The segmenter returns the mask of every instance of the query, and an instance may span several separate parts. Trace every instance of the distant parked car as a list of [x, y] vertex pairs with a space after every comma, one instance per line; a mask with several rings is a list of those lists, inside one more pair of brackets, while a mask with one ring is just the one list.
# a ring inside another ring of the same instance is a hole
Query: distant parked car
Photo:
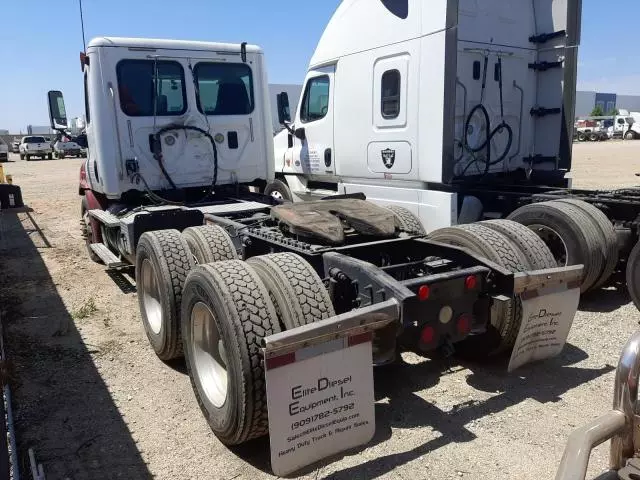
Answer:
[[0, 162], [4, 162], [8, 161], [8, 155], [9, 149], [7, 144], [0, 138]]
[[37, 156], [44, 160], [45, 158], [52, 159], [53, 157], [53, 150], [50, 143], [42, 136], [26, 136], [22, 138], [19, 148], [20, 158], [29, 161], [32, 157]]
[[82, 156], [81, 147], [77, 143], [72, 141], [68, 141], [68, 139], [64, 138], [55, 142], [53, 148], [55, 157], [59, 159], [65, 158], [65, 156], [71, 156], [80, 157]]

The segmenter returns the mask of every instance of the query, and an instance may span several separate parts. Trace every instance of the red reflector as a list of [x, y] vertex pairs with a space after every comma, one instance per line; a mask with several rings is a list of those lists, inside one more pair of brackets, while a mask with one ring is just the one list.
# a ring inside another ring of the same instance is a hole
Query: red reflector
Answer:
[[428, 299], [430, 295], [430, 289], [428, 285], [423, 285], [419, 287], [418, 292], [418, 296], [420, 300], [420, 301], [424, 301]]
[[462, 314], [457, 321], [457, 330], [460, 335], [467, 335], [471, 330], [472, 318], [470, 314]]
[[429, 344], [433, 342], [435, 337], [435, 330], [434, 328], [430, 326], [425, 326], [422, 331], [420, 339], [422, 343], [427, 344]]
[[477, 284], [477, 280], [476, 276], [472, 275], [468, 276], [465, 280], [465, 286], [467, 290], [472, 290], [476, 288]]

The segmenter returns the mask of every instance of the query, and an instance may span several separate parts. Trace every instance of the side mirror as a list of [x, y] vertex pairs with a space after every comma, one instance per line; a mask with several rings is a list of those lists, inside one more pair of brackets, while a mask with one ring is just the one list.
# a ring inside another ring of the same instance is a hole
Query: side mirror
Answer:
[[288, 95], [286, 92], [282, 92], [277, 95], [277, 102], [278, 120], [281, 125], [283, 125], [288, 122], [291, 122], [291, 118], [289, 102]]
[[48, 103], [51, 128], [55, 130], [62, 129], [66, 129], [68, 125], [67, 121], [63, 95], [61, 91], [48, 91]]
[[300, 140], [305, 140], [306, 138], [306, 133], [304, 128], [302, 126], [301, 128], [297, 128], [294, 132], [295, 137], [299, 139]]

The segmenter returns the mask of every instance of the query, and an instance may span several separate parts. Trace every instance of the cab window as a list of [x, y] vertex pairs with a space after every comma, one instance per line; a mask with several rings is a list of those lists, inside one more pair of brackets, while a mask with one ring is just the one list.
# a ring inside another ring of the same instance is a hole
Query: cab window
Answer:
[[187, 104], [183, 69], [179, 62], [159, 60], [121, 60], [117, 66], [118, 89], [121, 108], [126, 115], [135, 117], [150, 116], [173, 116], [185, 113]]
[[308, 81], [305, 91], [301, 108], [300, 118], [303, 123], [313, 122], [321, 119], [325, 117], [328, 111], [330, 87], [330, 79], [327, 75], [313, 78]]
[[201, 113], [214, 116], [225, 115], [248, 115], [254, 110], [254, 97], [252, 71], [249, 65], [238, 63], [201, 62], [194, 67], [194, 76], [196, 80], [198, 89], [197, 96], [198, 108]]

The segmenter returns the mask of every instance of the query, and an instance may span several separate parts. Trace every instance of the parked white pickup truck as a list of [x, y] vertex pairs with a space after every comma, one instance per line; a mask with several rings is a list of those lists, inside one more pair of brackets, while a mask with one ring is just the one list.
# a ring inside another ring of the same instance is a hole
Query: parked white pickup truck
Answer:
[[65, 158], [65, 156], [78, 157], [78, 158], [82, 156], [81, 147], [76, 142], [70, 141], [63, 141], [67, 139], [63, 139], [55, 142], [53, 148], [54, 152], [54, 156], [59, 159]]
[[45, 160], [45, 158], [52, 159], [53, 157], [53, 150], [49, 141], [47, 141], [43, 136], [26, 136], [22, 138], [19, 148], [20, 159], [25, 159], [28, 161], [35, 156]]

